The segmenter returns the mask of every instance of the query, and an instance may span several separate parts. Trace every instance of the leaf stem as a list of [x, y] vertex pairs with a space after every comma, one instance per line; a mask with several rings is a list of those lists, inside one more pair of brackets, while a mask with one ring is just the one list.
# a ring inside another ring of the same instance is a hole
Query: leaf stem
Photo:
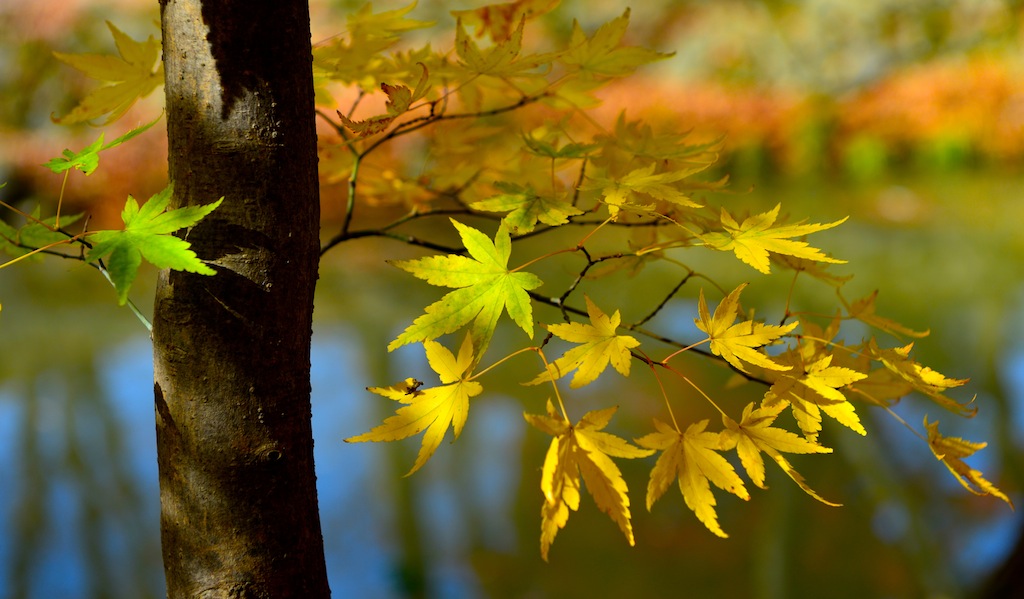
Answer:
[[[571, 423], [571, 421], [567, 413], [567, 411], [557, 385], [557, 380], [553, 377], [551, 380], [552, 387], [560, 409], [562, 413], [564, 420]], [[533, 348], [539, 355], [544, 365], [544, 371], [548, 372], [549, 364], [544, 353], [543, 348], [537, 347]]]
[[506, 361], [522, 353], [529, 351], [537, 351], [539, 348], [531, 346], [522, 348], [500, 359], [496, 362], [469, 377], [467, 380], [474, 380], [490, 371]]

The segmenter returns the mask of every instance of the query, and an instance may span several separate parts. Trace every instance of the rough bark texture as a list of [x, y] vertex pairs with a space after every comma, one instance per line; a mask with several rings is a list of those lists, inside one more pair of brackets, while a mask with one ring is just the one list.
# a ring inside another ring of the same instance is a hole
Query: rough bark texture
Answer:
[[313, 469], [309, 374], [312, 302], [317, 271], [319, 209], [308, 5], [302, 0], [161, 0], [171, 181], [175, 185], [173, 206], [205, 204], [224, 196], [223, 205], [186, 234], [195, 251], [218, 271], [212, 278], [180, 272], [161, 273], [154, 311], [155, 400], [162, 513], [162, 543], [169, 598], [316, 598], [329, 596]]

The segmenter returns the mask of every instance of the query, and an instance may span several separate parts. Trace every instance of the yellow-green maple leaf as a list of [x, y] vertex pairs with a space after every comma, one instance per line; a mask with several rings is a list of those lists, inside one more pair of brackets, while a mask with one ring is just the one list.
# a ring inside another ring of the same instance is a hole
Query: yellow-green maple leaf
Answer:
[[968, 466], [963, 459], [986, 447], [987, 443], [983, 442], [979, 443], [970, 442], [960, 438], [943, 436], [938, 431], [938, 421], [930, 423], [925, 415], [924, 425], [928, 433], [928, 443], [936, 458], [943, 462], [964, 488], [975, 495], [992, 495], [1002, 500], [1013, 507], [1012, 501], [1000, 490], [983, 476], [981, 472]]
[[589, 39], [575, 19], [568, 49], [560, 57], [560, 62], [566, 66], [569, 73], [577, 73], [591, 77], [622, 77], [635, 71], [639, 66], [670, 57], [675, 53], [666, 54], [640, 47], [621, 46], [621, 42], [629, 23], [630, 9], [627, 8], [622, 15], [602, 25]]
[[527, 291], [539, 287], [543, 281], [529, 272], [510, 271], [507, 265], [511, 250], [511, 241], [507, 225], [503, 222], [499, 227], [492, 243], [482, 232], [451, 219], [471, 257], [455, 255], [426, 257], [422, 259], [392, 262], [396, 266], [407, 271], [433, 285], [457, 288], [433, 304], [387, 347], [389, 351], [408, 343], [436, 338], [472, 323], [470, 331], [478, 356], [483, 354], [494, 332], [498, 320], [503, 310], [532, 338], [533, 334], [532, 308]]
[[689, 196], [670, 184], [680, 181], [704, 169], [704, 167], [699, 167], [663, 172], [655, 174], [656, 164], [652, 163], [646, 167], [635, 169], [621, 177], [595, 177], [580, 189], [600, 189], [611, 216], [616, 216], [621, 209], [631, 207], [643, 210], [650, 210], [652, 206], [638, 201], [638, 196], [643, 195], [657, 199], [671, 202], [681, 207], [700, 208], [700, 204], [692, 201]]
[[581, 344], [569, 350], [562, 356], [548, 365], [546, 372], [542, 373], [526, 384], [533, 385], [559, 378], [575, 369], [576, 373], [570, 385], [573, 389], [592, 383], [605, 370], [609, 363], [624, 376], [629, 376], [631, 360], [630, 349], [639, 346], [640, 342], [631, 336], [616, 334], [621, 318], [618, 309], [610, 317], [601, 311], [589, 298], [585, 296], [589, 316], [592, 324], [571, 323], [548, 325], [547, 329], [556, 336], [564, 340]]
[[520, 21], [517, 27], [507, 39], [497, 41], [493, 46], [482, 50], [467, 33], [461, 21], [457, 21], [455, 50], [459, 58], [468, 71], [473, 74], [504, 78], [527, 75], [541, 65], [548, 63], [554, 58], [553, 54], [521, 56], [524, 21]]
[[406, 18], [406, 15], [416, 8], [418, 2], [414, 0], [408, 6], [378, 13], [373, 12], [372, 3], [366, 3], [357, 11], [348, 15], [347, 20], [347, 29], [350, 36], [355, 40], [366, 41], [380, 39], [385, 39], [391, 41], [397, 41], [404, 32], [433, 26], [436, 22], [430, 21], [420, 21]]
[[845, 222], [847, 218], [827, 224], [798, 224], [773, 227], [782, 204], [778, 204], [771, 211], [746, 218], [741, 224], [723, 208], [721, 212], [720, 220], [723, 230], [703, 233], [699, 237], [706, 247], [723, 251], [733, 251], [737, 258], [764, 274], [770, 273], [769, 253], [783, 254], [820, 262], [845, 263], [845, 261], [832, 258], [805, 242], [792, 239], [816, 232], [832, 228]]
[[775, 461], [785, 473], [809, 495], [828, 505], [835, 506], [840, 505], [825, 500], [809, 487], [801, 476], [781, 453], [807, 454], [812, 453], [831, 453], [833, 449], [825, 447], [787, 430], [770, 426], [785, 406], [781, 403], [771, 406], [763, 406], [754, 410], [754, 403], [749, 403], [744, 410], [740, 424], [723, 414], [723, 419], [726, 429], [721, 434], [723, 447], [734, 445], [743, 466], [751, 480], [757, 487], [765, 489], [765, 470], [761, 452], [765, 453]]
[[471, 339], [468, 335], [462, 345], [457, 356], [437, 342], [427, 340], [423, 343], [429, 365], [439, 376], [442, 385], [420, 390], [418, 381], [408, 379], [387, 387], [369, 387], [369, 391], [404, 404], [395, 414], [367, 433], [346, 439], [345, 442], [392, 441], [406, 438], [426, 430], [415, 464], [407, 475], [413, 473], [423, 466], [439, 446], [450, 426], [453, 430], [454, 438], [458, 438], [467, 419], [470, 398], [478, 395], [483, 391], [480, 383], [470, 380], [474, 358], [474, 347]]
[[332, 105], [333, 100], [327, 92], [326, 84], [335, 81], [347, 84], [357, 83], [364, 92], [371, 93], [377, 90], [382, 82], [395, 80], [411, 73], [411, 65], [433, 63], [433, 54], [428, 47], [410, 52], [404, 67], [399, 52], [387, 57], [386, 51], [399, 42], [403, 34], [411, 30], [433, 26], [434, 22], [409, 19], [404, 17], [418, 5], [415, 1], [402, 8], [378, 13], [372, 12], [372, 4], [368, 3], [347, 18], [347, 35], [333, 37], [315, 45], [313, 49], [313, 63], [314, 83], [318, 105]]
[[749, 320], [734, 324], [739, 308], [739, 295], [747, 284], [742, 284], [731, 292], [717, 307], [712, 318], [709, 313], [702, 288], [700, 292], [698, 306], [699, 318], [694, 321], [698, 328], [708, 334], [712, 353], [720, 356], [738, 370], [746, 372], [742, 362], [773, 370], [788, 370], [790, 366], [782, 365], [755, 349], [774, 342], [783, 335], [791, 331], [797, 326], [796, 321], [785, 326], [769, 325]]
[[524, 413], [525, 419], [536, 428], [554, 436], [547, 452], [542, 472], [541, 487], [545, 500], [542, 507], [541, 552], [543, 559], [547, 560], [548, 552], [557, 532], [566, 525], [570, 510], [575, 511], [580, 507], [580, 476], [598, 507], [616, 522], [632, 547], [634, 540], [630, 518], [628, 489], [620, 471], [610, 456], [630, 459], [648, 456], [653, 452], [632, 446], [624, 439], [603, 431], [616, 411], [615, 407], [589, 412], [574, 426], [557, 412], [549, 399], [546, 416]]
[[164, 83], [163, 65], [160, 59], [161, 43], [151, 36], [144, 42], [136, 42], [108, 21], [107, 25], [113, 36], [120, 56], [93, 54], [69, 54], [54, 52], [56, 57], [91, 78], [101, 81], [106, 84], [89, 92], [70, 113], [62, 117], [52, 117], [54, 122], [65, 125], [93, 120], [106, 114], [111, 113], [102, 124], [108, 124], [120, 118], [138, 99], [146, 96]]
[[728, 537], [718, 523], [715, 508], [717, 502], [710, 488], [710, 483], [745, 500], [749, 500], [749, 494], [733, 467], [719, 452], [722, 448], [720, 434], [704, 431], [709, 421], [705, 420], [689, 425], [685, 433], [655, 418], [654, 423], [657, 431], [635, 440], [639, 446], [662, 452], [651, 472], [647, 490], [647, 509], [650, 510], [654, 503], [665, 493], [672, 482], [678, 480], [678, 484], [686, 504], [706, 527], [715, 534], [724, 538]]
[[553, 197], [538, 194], [530, 185], [524, 187], [517, 184], [498, 182], [495, 186], [505, 193], [470, 204], [471, 209], [493, 212], [509, 212], [503, 219], [514, 233], [523, 234], [533, 231], [538, 221], [551, 226], [558, 226], [567, 223], [570, 216], [582, 215], [583, 211], [563, 200]]

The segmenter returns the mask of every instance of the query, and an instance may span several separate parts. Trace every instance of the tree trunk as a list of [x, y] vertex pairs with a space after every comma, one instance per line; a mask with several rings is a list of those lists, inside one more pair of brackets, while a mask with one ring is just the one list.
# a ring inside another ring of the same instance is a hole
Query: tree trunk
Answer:
[[154, 371], [163, 553], [169, 598], [317, 598], [329, 596], [316, 494], [312, 447], [309, 370], [312, 304], [318, 264], [319, 204], [308, 4], [301, 0], [161, 0], [169, 147], [169, 174], [174, 187], [173, 207], [210, 203], [223, 195], [223, 205], [185, 235], [200, 258], [210, 261], [218, 274], [208, 277], [180, 272], [161, 272], [154, 308]]

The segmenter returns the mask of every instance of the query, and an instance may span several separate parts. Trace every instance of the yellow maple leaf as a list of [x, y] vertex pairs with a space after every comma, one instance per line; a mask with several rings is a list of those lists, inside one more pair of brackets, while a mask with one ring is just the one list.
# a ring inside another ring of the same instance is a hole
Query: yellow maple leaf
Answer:
[[616, 334], [621, 319], [618, 309], [610, 317], [601, 311], [586, 295], [585, 298], [589, 316], [592, 324], [572, 323], [548, 325], [547, 329], [556, 336], [567, 341], [579, 344], [548, 365], [548, 369], [526, 384], [533, 385], [559, 378], [573, 370], [577, 370], [570, 384], [571, 388], [578, 388], [593, 382], [605, 370], [609, 363], [624, 376], [629, 376], [631, 359], [630, 349], [639, 346], [640, 342], [631, 336]]
[[744, 410], [740, 424], [723, 414], [723, 419], [726, 429], [721, 434], [723, 447], [735, 446], [740, 460], [752, 482], [760, 488], [765, 489], [765, 470], [761, 452], [765, 453], [775, 461], [786, 474], [808, 494], [821, 502], [831, 506], [840, 505], [825, 500], [809, 487], [801, 476], [782, 454], [782, 452], [799, 454], [818, 453], [831, 453], [833, 449], [825, 447], [791, 432], [771, 425], [784, 407], [782, 403], [771, 406], [763, 406], [754, 410], [754, 403], [749, 403]]
[[943, 462], [965, 489], [976, 495], [992, 495], [1002, 500], [1013, 507], [1013, 503], [1004, 493], [983, 477], [982, 473], [963, 462], [963, 458], [969, 457], [979, 450], [988, 446], [985, 442], [976, 443], [955, 437], [945, 437], [938, 432], [938, 421], [930, 423], [925, 415], [924, 425], [928, 433], [928, 443], [936, 458]]
[[742, 284], [731, 292], [717, 307], [712, 318], [709, 313], [702, 288], [700, 292], [698, 306], [699, 318], [694, 321], [698, 328], [708, 334], [712, 353], [720, 356], [738, 370], [746, 372], [742, 362], [773, 370], [789, 370], [790, 366], [781, 365], [755, 349], [772, 343], [783, 335], [793, 330], [799, 324], [794, 322], [784, 326], [768, 325], [749, 320], [734, 324], [739, 308], [739, 295], [747, 284]]
[[875, 305], [878, 292], [876, 289], [871, 295], [848, 304], [840, 294], [840, 299], [846, 306], [850, 316], [868, 325], [896, 336], [904, 335], [917, 338], [923, 338], [930, 334], [930, 330], [920, 331], [915, 331], [890, 319], [877, 315]]
[[70, 113], [62, 117], [50, 116], [54, 122], [65, 125], [89, 121], [111, 113], [102, 124], [108, 124], [120, 118], [138, 99], [146, 96], [164, 83], [163, 64], [160, 60], [161, 43], [151, 36], [144, 42], [136, 42], [108, 21], [107, 25], [113, 36], [120, 56], [93, 54], [77, 54], [53, 53], [57, 58], [91, 78], [105, 83], [101, 86], [89, 92]]
[[665, 493], [672, 482], [677, 480], [686, 505], [710, 531], [723, 538], [729, 537], [718, 524], [715, 508], [717, 502], [710, 488], [710, 483], [745, 500], [749, 500], [749, 494], [733, 467], [719, 452], [722, 448], [720, 434], [704, 431], [709, 421], [705, 420], [689, 425], [685, 433], [657, 419], [653, 419], [657, 431], [635, 440], [639, 446], [662, 452], [651, 472], [647, 490], [647, 509], [650, 510], [654, 503]]
[[372, 441], [376, 442], [401, 440], [426, 430], [416, 462], [407, 475], [412, 474], [425, 464], [439, 446], [449, 427], [453, 428], [454, 438], [458, 438], [467, 419], [470, 398], [478, 395], [483, 391], [480, 383], [469, 380], [474, 360], [474, 350], [471, 338], [467, 335], [457, 356], [435, 341], [423, 341], [429, 365], [439, 376], [442, 386], [420, 389], [420, 382], [410, 378], [388, 387], [369, 387], [369, 391], [404, 404], [395, 414], [367, 433], [345, 439], [349, 443]]
[[797, 368], [780, 376], [765, 394], [765, 404], [771, 406], [779, 402], [787, 402], [792, 406], [793, 414], [806, 437], [813, 442], [821, 428], [821, 411], [861, 435], [867, 434], [853, 406], [839, 389], [866, 378], [866, 374], [847, 368], [830, 365], [834, 356], [828, 355], [804, 365], [800, 357], [792, 358], [793, 354], [787, 354], [779, 359], [798, 359]]
[[741, 224], [723, 208], [721, 212], [720, 221], [724, 231], [707, 232], [698, 236], [706, 247], [723, 251], [733, 251], [737, 258], [764, 274], [770, 274], [769, 253], [783, 254], [820, 262], [838, 263], [842, 265], [845, 261], [831, 258], [805, 242], [791, 239], [835, 227], [846, 221], [848, 217], [828, 224], [798, 224], [773, 227], [782, 204], [777, 204], [774, 209], [768, 212], [746, 218]]
[[422, 74], [415, 90], [403, 85], [392, 85], [381, 82], [380, 87], [388, 98], [385, 105], [386, 114], [376, 116], [360, 121], [353, 121], [339, 110], [337, 114], [344, 125], [355, 134], [361, 137], [367, 137], [381, 133], [388, 129], [395, 119], [407, 112], [414, 102], [424, 97], [429, 89], [428, 83], [429, 79], [427, 66], [420, 64]]
[[625, 440], [602, 430], [610, 421], [617, 407], [589, 412], [574, 426], [557, 412], [549, 399], [546, 415], [523, 413], [527, 422], [539, 429], [554, 436], [547, 453], [542, 471], [541, 486], [545, 499], [542, 509], [541, 540], [542, 559], [547, 560], [549, 549], [558, 531], [566, 525], [570, 510], [575, 511], [580, 507], [580, 476], [598, 507], [616, 522], [632, 547], [635, 543], [631, 524], [627, 486], [618, 468], [610, 456], [629, 459], [648, 456], [653, 452], [634, 447]]
[[961, 404], [943, 394], [946, 390], [966, 384], [970, 379], [955, 379], [947, 377], [929, 367], [924, 366], [913, 360], [909, 356], [914, 344], [888, 349], [879, 349], [873, 338], [869, 341], [867, 351], [872, 358], [880, 362], [888, 369], [910, 384], [914, 389], [922, 393], [942, 407], [954, 413], [972, 418], [977, 411], [976, 407], [969, 407], [970, 402]]

